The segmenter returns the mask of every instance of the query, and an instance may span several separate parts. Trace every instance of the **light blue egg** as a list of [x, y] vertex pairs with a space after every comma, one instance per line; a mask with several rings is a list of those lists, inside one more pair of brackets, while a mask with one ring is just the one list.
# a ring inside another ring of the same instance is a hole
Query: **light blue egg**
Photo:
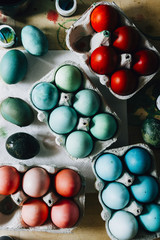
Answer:
[[102, 200], [106, 206], [112, 209], [117, 210], [124, 208], [128, 203], [130, 198], [129, 192], [127, 188], [121, 183], [115, 182], [111, 182], [113, 183], [110, 183], [103, 189], [102, 194]]
[[91, 116], [95, 115], [98, 111], [100, 106], [100, 100], [99, 95], [93, 90], [89, 89], [85, 89], [80, 91], [75, 95], [73, 102], [73, 106], [78, 113], [84, 116]]
[[137, 235], [139, 226], [137, 221], [133, 214], [132, 214], [129, 212], [123, 211], [125, 210], [119, 210], [121, 211], [117, 211], [114, 213], [109, 221], [109, 229], [113, 236], [120, 240], [128, 240], [132, 239]]
[[26, 25], [28, 26], [23, 27], [21, 33], [21, 40], [24, 47], [30, 54], [37, 56], [41, 56], [48, 52], [48, 42], [47, 38], [43, 32], [38, 28], [34, 26], [30, 25]]
[[78, 117], [77, 119], [77, 115], [75, 111], [72, 107], [65, 106], [62, 106], [58, 107], [52, 111], [49, 117], [49, 125], [52, 130], [56, 133], [61, 134], [66, 134], [72, 131], [75, 127], [77, 123]]
[[89, 155], [91, 152], [93, 148], [93, 141], [91, 137], [87, 132], [81, 131], [75, 131], [71, 133], [70, 134], [67, 138], [66, 143], [66, 149], [70, 155], [76, 158], [83, 158]]
[[150, 168], [151, 167], [151, 163], [152, 159], [150, 154], [146, 149], [139, 147], [134, 147], [127, 152], [124, 157], [124, 160], [130, 172], [134, 174], [143, 174], [147, 172]]
[[58, 101], [59, 97], [59, 93], [57, 89], [52, 83], [46, 82], [42, 82], [35, 85], [35, 86], [32, 90], [30, 96], [32, 102], [35, 107], [40, 110], [50, 110], [55, 107]]
[[146, 231], [155, 232], [159, 232], [160, 230], [160, 205], [152, 203], [153, 204], [146, 204], [144, 207], [143, 211], [142, 212], [140, 216], [139, 214], [139, 220], [144, 229], [148, 230]]
[[115, 155], [110, 153], [105, 153], [107, 154], [104, 154], [99, 157], [98, 158], [95, 163], [95, 170], [98, 176], [104, 180], [107, 181], [113, 181], [120, 177], [120, 176], [122, 172], [122, 164], [120, 159]]
[[134, 198], [140, 202], [144, 203], [148, 203], [154, 200], [157, 196], [159, 191], [158, 184], [154, 177], [150, 176], [147, 176], [143, 175], [141, 176], [137, 176], [134, 182], [131, 186], [131, 192]]

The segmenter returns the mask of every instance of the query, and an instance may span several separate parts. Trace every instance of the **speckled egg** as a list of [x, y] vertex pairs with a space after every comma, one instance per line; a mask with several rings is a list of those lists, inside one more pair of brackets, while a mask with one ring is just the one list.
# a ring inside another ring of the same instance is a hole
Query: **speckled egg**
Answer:
[[34, 26], [30, 25], [26, 25], [28, 26], [23, 27], [21, 33], [21, 40], [24, 47], [30, 54], [37, 56], [41, 56], [48, 52], [48, 42], [47, 38], [43, 32], [38, 28]]
[[22, 51], [14, 49], [13, 50], [9, 50], [2, 58], [0, 64], [0, 75], [5, 83], [10, 84], [15, 84], [23, 80], [27, 72], [28, 66], [27, 58], [26, 57]]
[[80, 114], [84, 116], [91, 116], [95, 115], [98, 111], [100, 106], [100, 98], [98, 94], [93, 90], [89, 89], [85, 89], [80, 91], [75, 95], [73, 102], [73, 106], [76, 111]]
[[93, 141], [91, 137], [87, 132], [81, 131], [75, 131], [71, 133], [70, 133], [66, 140], [66, 149], [70, 155], [76, 158], [83, 158], [89, 155], [91, 152], [93, 148]]
[[66, 92], [73, 92], [77, 91], [80, 87], [82, 82], [82, 74], [78, 68], [72, 65], [65, 65], [61, 67], [57, 70], [57, 71], [55, 75], [55, 82], [58, 88], [63, 91]]
[[100, 140], [107, 140], [113, 138], [117, 130], [117, 122], [114, 116], [110, 114], [106, 113], [101, 113], [94, 116], [91, 121], [90, 130], [91, 134], [96, 138]]
[[35, 86], [34, 87], [31, 92], [30, 97], [33, 104], [37, 109], [44, 110], [52, 110], [50, 109], [54, 108], [58, 101], [59, 97], [59, 93], [57, 89], [52, 83], [46, 82], [43, 82], [39, 83]]
[[77, 123], [78, 117], [77, 119], [77, 115], [75, 111], [72, 107], [64, 106], [60, 106], [52, 111], [49, 117], [49, 125], [52, 130], [56, 133], [61, 134], [66, 134], [72, 131], [75, 127]]
[[23, 127], [30, 125], [34, 120], [34, 113], [32, 109], [28, 103], [23, 100], [19, 98], [8, 97], [1, 102], [0, 108], [0, 112], [3, 118], [13, 124]]

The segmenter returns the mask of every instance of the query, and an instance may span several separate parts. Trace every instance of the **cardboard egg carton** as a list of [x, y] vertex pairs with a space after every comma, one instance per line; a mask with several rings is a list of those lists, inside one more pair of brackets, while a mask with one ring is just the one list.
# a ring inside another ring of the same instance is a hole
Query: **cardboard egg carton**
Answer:
[[[90, 89], [95, 91], [99, 94], [101, 104], [98, 113], [103, 112], [108, 113], [115, 117], [115, 118], [117, 122], [117, 131], [116, 133], [111, 139], [103, 141], [94, 139], [93, 142], [93, 149], [92, 151], [87, 157], [83, 158], [76, 158], [70, 155], [67, 151], [65, 147], [65, 145], [66, 135], [61, 135], [56, 133], [50, 129], [48, 122], [48, 117], [49, 113], [46, 111], [42, 111], [38, 109], [35, 107], [30, 98], [29, 100], [32, 106], [37, 112], [37, 116], [38, 120], [47, 124], [49, 129], [51, 132], [55, 137], [55, 141], [57, 145], [64, 147], [64, 148], [71, 159], [76, 160], [80, 159], [83, 160], [94, 159], [92, 158], [104, 149], [107, 148], [112, 144], [117, 141], [118, 135], [119, 137], [121, 121], [115, 112], [109, 107], [108, 103], [106, 103], [102, 95], [98, 89], [93, 84], [82, 68], [76, 63], [72, 61], [67, 61], [52, 70], [46, 75], [38, 81], [33, 84], [30, 90], [29, 96], [30, 95], [32, 90], [38, 83], [43, 82], [50, 82], [54, 84], [54, 81], [57, 70], [61, 67], [68, 64], [77, 67], [81, 72], [83, 76], [83, 82], [81, 87], [77, 92], [80, 90], [85, 89]], [[58, 103], [56, 107], [54, 107], [54, 109], [59, 106], [72, 106], [72, 98], [74, 95], [74, 93], [66, 93], [57, 88], [60, 94], [60, 98]], [[89, 130], [89, 124], [91, 117], [79, 117], [79, 119], [75, 130], [82, 130], [88, 132]]]
[[[21, 215], [21, 209], [23, 205], [27, 200], [31, 198], [24, 192], [20, 184], [19, 189], [15, 193], [8, 195], [0, 195], [0, 230], [10, 230], [38, 231], [54, 233], [69, 233], [73, 231], [79, 224], [84, 214], [85, 208], [85, 179], [76, 167], [69, 166], [65, 167], [58, 168], [57, 166], [51, 165], [35, 165], [29, 166], [21, 163], [19, 164], [1, 164], [0, 167], [5, 166], [10, 166], [15, 167], [20, 174], [22, 181], [22, 177], [26, 171], [34, 167], [39, 167], [45, 169], [51, 178], [55, 174], [60, 170], [65, 169], [71, 169], [77, 172], [81, 179], [81, 188], [78, 194], [71, 198], [78, 206], [80, 211], [80, 215], [78, 221], [73, 227], [69, 228], [59, 228], [52, 223], [50, 215], [50, 211], [47, 219], [44, 224], [40, 226], [32, 227], [26, 225], [23, 221]], [[50, 187], [46, 194], [39, 199], [44, 201], [50, 209], [59, 199], [64, 198], [54, 191], [54, 187]]]
[[[156, 160], [153, 152], [149, 147], [148, 145], [142, 143], [136, 144], [113, 149], [105, 150], [95, 157], [92, 163], [92, 167], [94, 174], [96, 178], [95, 185], [95, 187], [98, 192], [98, 199], [102, 207], [101, 218], [105, 221], [105, 225], [106, 231], [111, 240], [119, 240], [110, 232], [109, 227], [109, 221], [112, 215], [116, 210], [113, 210], [106, 206], [103, 201], [101, 195], [102, 195], [102, 191], [105, 186], [106, 182], [100, 178], [97, 174], [95, 170], [95, 163], [97, 158], [101, 155], [105, 153], [110, 153], [118, 156], [121, 160], [123, 166], [123, 157], [126, 152], [130, 149], [134, 147], [140, 147], [146, 150], [150, 153], [152, 160], [152, 164], [150, 169], [147, 175], [153, 176], [157, 181], [160, 187], [160, 182], [158, 176], [156, 164]], [[129, 202], [126, 207], [120, 210], [124, 210], [131, 213], [136, 217], [136, 216], [140, 215], [143, 210], [143, 204], [137, 201], [132, 197], [131, 197]], [[160, 232], [158, 232], [152, 233], [144, 230], [139, 223], [139, 229], [137, 235], [132, 239], [137, 240], [152, 240], [157, 238], [160, 237]], [[132, 174], [123, 169], [123, 171], [120, 177], [113, 182], [118, 182], [123, 184], [127, 187], [131, 186], [133, 184], [134, 180], [134, 174]], [[154, 201], [154, 203], [160, 204], [160, 193], [157, 198]]]
[[[119, 13], [120, 17], [119, 24], [117, 28], [124, 25], [131, 26], [136, 29], [140, 37], [139, 45], [139, 49], [146, 48], [155, 51], [160, 58], [160, 55], [156, 48], [151, 44], [143, 34], [135, 25], [124, 13], [114, 2], [105, 2], [101, 2], [93, 3], [71, 27], [67, 30], [66, 37], [66, 44], [69, 49], [76, 54], [82, 62], [93, 74], [99, 78], [100, 83], [107, 87], [112, 94], [119, 99], [126, 100], [130, 98], [135, 94], [149, 82], [157, 73], [159, 69], [151, 75], [145, 76], [139, 76], [138, 86], [136, 90], [132, 93], [127, 95], [122, 96], [117, 94], [113, 92], [110, 86], [110, 77], [107, 75], [101, 75], [96, 73], [92, 70], [90, 66], [89, 61], [91, 54], [94, 50], [100, 46], [107, 46], [111, 45], [110, 40], [108, 36], [106, 36], [105, 31], [98, 33], [95, 32], [90, 23], [90, 17], [93, 10], [99, 5], [109, 5], [113, 7]], [[128, 53], [121, 53], [120, 56], [120, 62], [118, 68], [124, 67], [130, 70], [132, 61], [132, 54]], [[85, 48], [82, 47], [85, 46]]]

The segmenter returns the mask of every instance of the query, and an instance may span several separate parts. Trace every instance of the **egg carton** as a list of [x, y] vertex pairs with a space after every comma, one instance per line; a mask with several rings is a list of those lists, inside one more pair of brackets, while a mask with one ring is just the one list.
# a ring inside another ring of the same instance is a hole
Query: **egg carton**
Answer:
[[[103, 141], [92, 138], [94, 144], [92, 152], [86, 157], [84, 158], [76, 158], [70, 155], [67, 151], [65, 147], [65, 143], [66, 137], [67, 134], [63, 135], [58, 134], [51, 130], [48, 123], [48, 117], [49, 113], [46, 111], [42, 111], [36, 108], [32, 102], [30, 97], [29, 100], [32, 106], [36, 111], [38, 120], [47, 124], [49, 129], [54, 136], [55, 136], [55, 140], [56, 144], [63, 147], [71, 159], [76, 160], [92, 160], [95, 155], [96, 155], [104, 149], [107, 148], [115, 142], [116, 142], [120, 132], [120, 129], [121, 121], [115, 111], [113, 111], [105, 101], [102, 95], [98, 89], [98, 88], [94, 86], [90, 79], [81, 67], [80, 65], [72, 61], [65, 61], [65, 62], [58, 66], [52, 70], [46, 75], [38, 81], [33, 84], [30, 90], [29, 95], [30, 95], [32, 90], [38, 83], [43, 82], [50, 82], [54, 84], [54, 81], [57, 70], [61, 67], [68, 64], [77, 67], [81, 72], [83, 76], [83, 82], [81, 88], [77, 91], [84, 89], [89, 89], [93, 90], [97, 92], [100, 98], [101, 103], [100, 106], [98, 113], [103, 112], [108, 113], [115, 117], [115, 118], [117, 122], [117, 131], [113, 137], [111, 139]], [[60, 97], [59, 101], [57, 105], [54, 109], [58, 106], [70, 106], [72, 105], [72, 101], [73, 93], [67, 93], [63, 92], [58, 89], [60, 93]], [[79, 117], [79, 119], [75, 129], [73, 130], [82, 130], [88, 132], [89, 130], [89, 124], [91, 117]]]
[[[29, 166], [24, 164], [18, 163], [20, 164], [1, 164], [0, 168], [1, 166], [11, 166], [17, 169], [17, 171], [21, 174], [21, 178], [25, 172], [30, 169], [34, 167], [40, 167], [46, 170], [50, 177], [51, 177], [55, 174], [60, 170], [65, 169], [71, 169], [77, 172], [81, 179], [81, 188], [77, 195], [71, 198], [75, 202], [79, 208], [80, 214], [79, 218], [77, 222], [73, 227], [69, 228], [59, 228], [55, 225], [54, 225], [49, 215], [45, 223], [40, 226], [32, 227], [26, 225], [23, 221], [21, 215], [21, 209], [24, 203], [30, 198], [22, 189], [21, 185], [17, 192], [9, 195], [0, 195], [0, 230], [34, 231], [48, 232], [53, 233], [70, 233], [76, 228], [77, 228], [84, 214], [85, 208], [85, 179], [76, 167], [71, 166], [63, 167], [59, 167], [52, 165], [35, 165]], [[40, 198], [46, 203], [46, 205], [50, 208], [62, 197], [55, 192], [54, 189], [49, 189], [47, 193]], [[50, 210], [49, 213], [50, 216]]]
[[[123, 166], [123, 158], [121, 158], [128, 150], [134, 147], [140, 147], [146, 150], [150, 153], [152, 159], [152, 163], [148, 173], [146, 174], [152, 176], [157, 180], [160, 188], [160, 182], [158, 177], [156, 160], [153, 152], [147, 144], [139, 143], [135, 144], [112, 149], [106, 150], [97, 155], [92, 162], [92, 166], [93, 172], [96, 178], [95, 184], [95, 188], [98, 192], [98, 199], [102, 207], [101, 218], [105, 221], [105, 225], [106, 231], [111, 240], [118, 240], [111, 232], [109, 228], [109, 221], [112, 215], [116, 210], [113, 210], [106, 206], [103, 201], [101, 195], [102, 195], [102, 191], [105, 186], [106, 183], [98, 176], [95, 170], [95, 163], [97, 158], [102, 154], [106, 153], [110, 153], [120, 157]], [[131, 213], [136, 217], [142, 213], [143, 209], [143, 204], [137, 201], [132, 197], [131, 196], [129, 203], [122, 209], [120, 210], [124, 210]], [[139, 223], [139, 229], [137, 235], [132, 239], [135, 240], [151, 240], [156, 239], [160, 236], [160, 232], [151, 233], [151, 232], [146, 231], [142, 228], [141, 228]], [[113, 182], [118, 182], [124, 184], [127, 188], [133, 184], [134, 180], [134, 174], [129, 173], [125, 168], [124, 168], [122, 173], [120, 177]], [[157, 198], [154, 201], [154, 203], [160, 204], [160, 193]]]
[[[108, 88], [111, 93], [117, 98], [122, 100], [126, 100], [130, 98], [134, 95], [150, 81], [157, 73], [159, 69], [151, 75], [145, 76], [139, 76], [138, 86], [136, 90], [132, 93], [127, 95], [122, 96], [117, 94], [113, 92], [110, 86], [110, 79], [109, 75], [101, 75], [94, 72], [90, 66], [89, 61], [91, 54], [97, 47], [102, 46], [107, 46], [111, 45], [110, 38], [104, 33], [105, 31], [97, 33], [95, 32], [90, 23], [90, 17], [93, 10], [99, 5], [110, 5], [119, 13], [120, 17], [120, 25], [117, 27], [124, 25], [131, 26], [136, 29], [140, 37], [139, 48], [144, 48], [152, 50], [156, 53], [160, 59], [160, 55], [156, 48], [153, 46], [143, 34], [135, 25], [124, 13], [119, 6], [112, 2], [96, 2], [91, 5], [82, 15], [77, 21], [72, 24], [70, 28], [66, 30], [66, 44], [69, 50], [75, 53], [86, 67], [96, 76], [98, 77], [101, 84]], [[130, 69], [132, 62], [132, 55], [128, 53], [121, 53], [120, 56], [120, 62], [118, 68], [125, 68]], [[88, 48], [87, 46], [84, 50], [82, 46], [79, 48], [81, 41], [84, 45], [88, 44]]]

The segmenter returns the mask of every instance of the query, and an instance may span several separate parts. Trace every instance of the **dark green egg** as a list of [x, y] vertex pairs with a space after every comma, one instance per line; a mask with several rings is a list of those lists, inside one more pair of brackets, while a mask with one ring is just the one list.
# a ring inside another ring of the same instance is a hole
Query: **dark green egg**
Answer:
[[22, 132], [19, 132], [12, 135], [7, 139], [6, 144], [6, 149], [9, 154], [13, 157], [19, 159], [23, 159], [23, 160], [32, 158], [38, 154], [40, 150], [40, 145], [37, 139], [32, 136], [32, 135]]
[[34, 113], [30, 105], [23, 100], [19, 98], [18, 98], [9, 97], [2, 101], [2, 102], [0, 106], [0, 112], [3, 118], [8, 121], [12, 123], [21, 127], [27, 126], [31, 124], [33, 122], [34, 118]]

